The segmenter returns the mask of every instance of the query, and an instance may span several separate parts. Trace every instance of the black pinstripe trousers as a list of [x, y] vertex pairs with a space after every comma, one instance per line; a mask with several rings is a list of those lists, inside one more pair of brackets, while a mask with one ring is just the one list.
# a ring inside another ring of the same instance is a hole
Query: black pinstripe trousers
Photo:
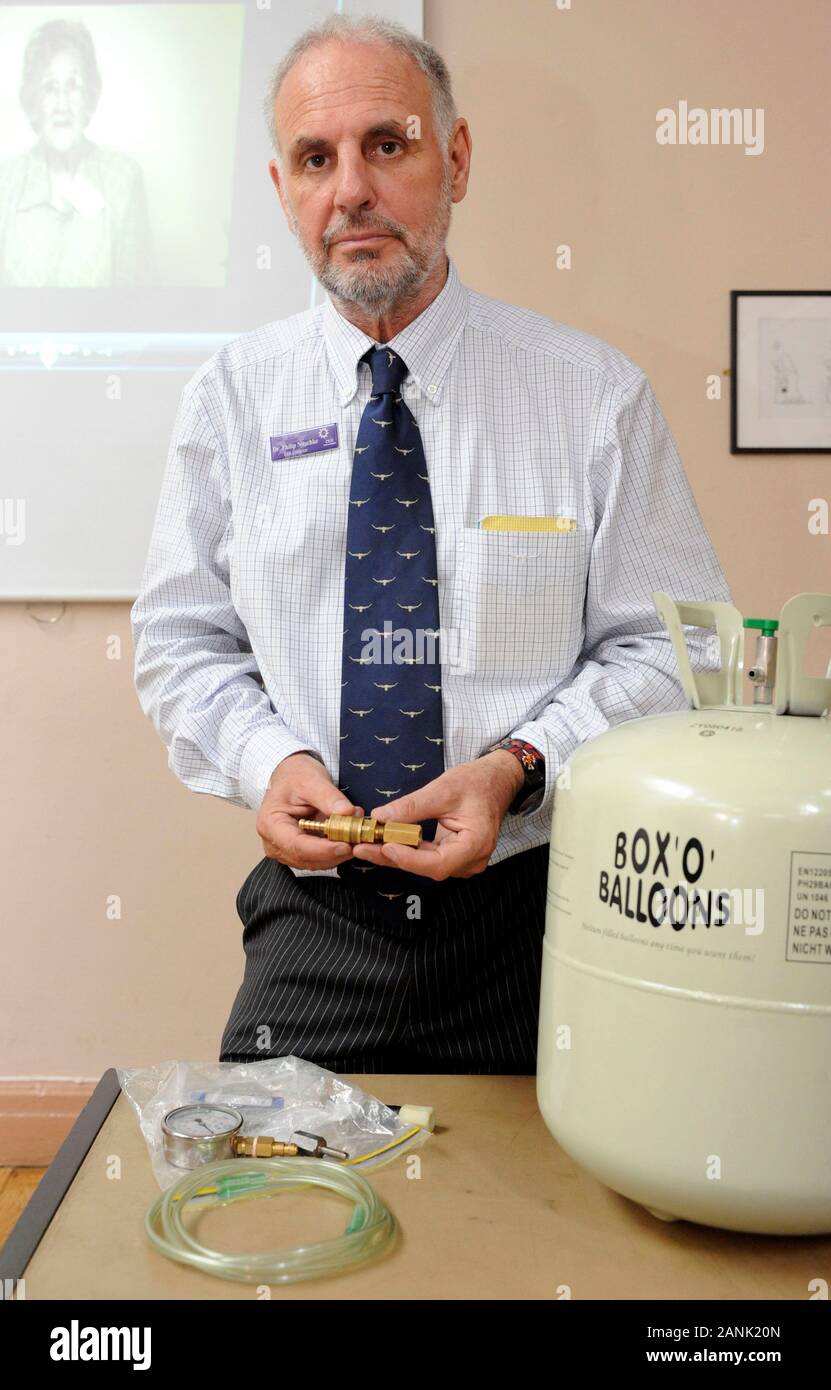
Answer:
[[[245, 972], [221, 1040], [220, 1061], [235, 1062], [294, 1055], [339, 1072], [401, 1072], [534, 1074], [535, 1069], [549, 845], [544, 844], [502, 860], [469, 879], [453, 878], [437, 883], [396, 870], [374, 870], [371, 887], [362, 877], [296, 876], [290, 868], [266, 856], [254, 867], [238, 891], [236, 907], [244, 928]], [[376, 887], [382, 872], [404, 893], [393, 901], [382, 898]]]

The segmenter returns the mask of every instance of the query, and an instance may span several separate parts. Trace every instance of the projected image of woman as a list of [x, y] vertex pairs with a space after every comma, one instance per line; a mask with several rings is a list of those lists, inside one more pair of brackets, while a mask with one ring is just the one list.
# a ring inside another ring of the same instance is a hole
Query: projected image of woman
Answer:
[[116, 287], [149, 283], [151, 242], [143, 175], [136, 160], [118, 150], [90, 141], [84, 133], [97, 107], [102, 85], [92, 38], [84, 23], [57, 20], [45, 23], [29, 38], [24, 55], [20, 102], [38, 139], [28, 150], [0, 163], [0, 285], [27, 287]]

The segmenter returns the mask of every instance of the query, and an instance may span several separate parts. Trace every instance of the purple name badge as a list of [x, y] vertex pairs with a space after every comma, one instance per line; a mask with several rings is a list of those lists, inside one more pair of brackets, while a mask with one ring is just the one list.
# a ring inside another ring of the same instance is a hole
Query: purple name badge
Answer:
[[271, 460], [275, 461], [299, 458], [309, 454], [338, 447], [338, 425], [333, 423], [311, 429], [270, 437]]

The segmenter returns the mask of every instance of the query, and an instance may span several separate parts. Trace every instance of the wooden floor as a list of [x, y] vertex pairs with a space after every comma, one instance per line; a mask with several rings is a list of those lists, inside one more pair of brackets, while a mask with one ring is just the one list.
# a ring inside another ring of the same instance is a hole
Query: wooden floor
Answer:
[[45, 1172], [46, 1167], [20, 1167], [16, 1168], [0, 1168], [0, 1247], [4, 1243]]

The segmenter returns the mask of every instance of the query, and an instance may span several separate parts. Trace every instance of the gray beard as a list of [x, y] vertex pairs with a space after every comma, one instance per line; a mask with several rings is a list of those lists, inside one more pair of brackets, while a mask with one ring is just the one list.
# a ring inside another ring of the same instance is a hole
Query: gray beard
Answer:
[[366, 253], [358, 252], [355, 260], [349, 268], [336, 267], [326, 261], [318, 273], [319, 282], [334, 298], [369, 309], [388, 308], [412, 297], [418, 292], [430, 268], [418, 263], [408, 247], [406, 259], [403, 264], [394, 267], [381, 265], [375, 257], [368, 257]]
[[[305, 257], [320, 284], [334, 299], [373, 311], [392, 309], [415, 297], [437, 262], [444, 255], [452, 208], [450, 169], [446, 165], [439, 202], [434, 218], [415, 246], [411, 243], [405, 246], [404, 264], [385, 267], [375, 251], [356, 251], [349, 267], [334, 266], [324, 250], [313, 256], [300, 237], [295, 221], [294, 229]], [[395, 235], [399, 228], [392, 226], [384, 229]]]

